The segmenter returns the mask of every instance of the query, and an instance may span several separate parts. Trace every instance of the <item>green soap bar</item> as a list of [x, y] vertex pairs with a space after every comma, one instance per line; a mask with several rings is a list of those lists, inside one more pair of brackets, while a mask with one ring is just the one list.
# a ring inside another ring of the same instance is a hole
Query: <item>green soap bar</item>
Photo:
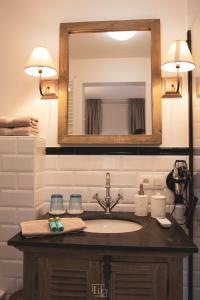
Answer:
[[64, 224], [63, 223], [59, 221], [55, 221], [57, 227], [57, 231], [60, 232], [64, 231]]
[[49, 221], [49, 227], [51, 232], [57, 232], [57, 226], [55, 221], [51, 221], [50, 223]]

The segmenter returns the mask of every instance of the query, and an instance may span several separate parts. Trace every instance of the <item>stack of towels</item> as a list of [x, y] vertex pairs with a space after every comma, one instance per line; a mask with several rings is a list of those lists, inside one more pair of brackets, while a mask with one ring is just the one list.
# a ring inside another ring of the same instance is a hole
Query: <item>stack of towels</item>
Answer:
[[7, 117], [0, 117], [0, 136], [27, 136], [38, 135], [39, 132], [38, 127], [38, 119], [31, 116], [26, 116], [28, 117], [22, 117], [11, 119]]

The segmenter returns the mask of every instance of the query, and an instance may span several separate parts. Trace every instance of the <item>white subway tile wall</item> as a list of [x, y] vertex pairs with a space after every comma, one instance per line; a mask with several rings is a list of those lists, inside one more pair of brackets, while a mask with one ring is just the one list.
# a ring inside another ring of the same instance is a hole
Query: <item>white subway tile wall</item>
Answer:
[[45, 142], [43, 139], [32, 137], [0, 137], [0, 290], [4, 290], [7, 292], [7, 296], [22, 286], [22, 280], [23, 258], [22, 253], [14, 248], [7, 245], [7, 240], [19, 231], [19, 222], [37, 218], [40, 212], [43, 212], [42, 204], [45, 199], [40, 196], [43, 192], [44, 186], [45, 146]]
[[[173, 167], [174, 161], [180, 157], [174, 156], [142, 156], [110, 155], [108, 156], [102, 155], [97, 156], [93, 155], [46, 155], [45, 178], [45, 200], [48, 207], [51, 194], [59, 192], [63, 194], [66, 206], [67, 207], [69, 199], [71, 193], [78, 193], [82, 194], [83, 203], [86, 204], [91, 203], [95, 204], [96, 203], [92, 196], [97, 192], [102, 198], [105, 194], [105, 184], [106, 172], [110, 172], [111, 178], [111, 194], [114, 198], [119, 193], [123, 194], [123, 198], [120, 202], [121, 208], [124, 204], [128, 210], [132, 210], [134, 206], [134, 195], [137, 193], [140, 182], [140, 176], [145, 175], [156, 176], [161, 175], [164, 179], [164, 189], [160, 190], [146, 190], [146, 192], [149, 196], [158, 192], [161, 192], [167, 196], [167, 208], [173, 204], [173, 193], [167, 188], [165, 183], [166, 177]], [[187, 159], [187, 157], [181, 157], [183, 159]], [[99, 207], [97, 203], [95, 207]]]
[[[149, 175], [153, 176], [162, 175], [165, 181], [167, 174], [172, 168], [175, 160], [181, 157], [175, 156], [131, 156], [121, 155], [117, 156], [113, 155], [109, 156], [83, 155], [49, 155], [45, 156], [45, 143], [43, 139], [35, 138], [9, 137], [11, 138], [0, 138], [0, 270], [0, 289], [6, 290], [10, 293], [17, 289], [22, 287], [22, 254], [13, 248], [7, 246], [6, 241], [19, 230], [19, 222], [35, 218], [49, 210], [50, 198], [52, 193], [59, 193], [63, 194], [66, 208], [67, 210], [70, 194], [79, 192], [82, 196], [84, 210], [103, 210], [93, 198], [94, 193], [99, 193], [100, 197], [105, 197], [105, 180], [106, 172], [110, 172], [111, 176], [111, 193], [112, 197], [116, 197], [118, 193], [122, 194], [123, 198], [115, 208], [115, 211], [134, 211], [134, 196], [138, 190], [141, 175]], [[163, 190], [145, 190], [149, 196], [157, 192], [165, 194], [167, 198], [167, 211], [171, 209], [173, 202], [173, 193], [169, 191], [165, 185]], [[187, 260], [184, 260], [184, 299], [186, 299], [187, 291]], [[198, 284], [199, 269], [196, 265], [195, 273], [196, 281]], [[195, 255], [195, 261], [199, 264], [200, 256]], [[200, 219], [195, 223], [195, 227], [198, 227]], [[181, 156], [182, 160], [188, 158]], [[198, 231], [197, 235], [199, 240], [200, 236]]]

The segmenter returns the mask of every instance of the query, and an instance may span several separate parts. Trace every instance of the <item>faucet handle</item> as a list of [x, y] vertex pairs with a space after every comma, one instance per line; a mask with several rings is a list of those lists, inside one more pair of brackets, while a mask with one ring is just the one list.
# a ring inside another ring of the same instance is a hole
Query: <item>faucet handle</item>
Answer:
[[123, 195], [119, 193], [118, 194], [119, 201], [121, 198], [123, 201]]
[[119, 192], [118, 195], [116, 199], [117, 200], [112, 200], [110, 207], [110, 209], [114, 208], [118, 203], [122, 198], [123, 200], [123, 197]]
[[106, 186], [104, 187], [110, 187], [110, 174], [108, 171], [106, 174]]
[[104, 199], [100, 199], [98, 195], [98, 193], [96, 193], [93, 197], [93, 199], [97, 200], [97, 201], [102, 208], [106, 211], [107, 209], [107, 205], [105, 200]]
[[93, 195], [92, 199], [95, 199], [95, 201], [98, 197], [98, 193], [95, 193], [97, 194]]

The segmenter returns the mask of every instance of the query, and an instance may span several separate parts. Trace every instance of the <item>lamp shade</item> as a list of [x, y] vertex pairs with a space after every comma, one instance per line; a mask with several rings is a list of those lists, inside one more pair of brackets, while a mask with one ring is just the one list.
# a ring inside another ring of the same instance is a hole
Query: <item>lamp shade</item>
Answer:
[[33, 49], [25, 67], [25, 70], [24, 68], [25, 73], [31, 76], [38, 77], [48, 77], [56, 75], [56, 73], [57, 73], [55, 68], [51, 57], [48, 50], [46, 48], [42, 47], [37, 47]]
[[169, 49], [166, 57], [164, 62], [161, 67], [163, 71], [173, 72], [177, 72], [177, 67], [179, 70], [179, 72], [187, 72], [193, 70], [195, 67], [191, 53], [186, 42], [181, 40], [178, 40], [173, 42]]

